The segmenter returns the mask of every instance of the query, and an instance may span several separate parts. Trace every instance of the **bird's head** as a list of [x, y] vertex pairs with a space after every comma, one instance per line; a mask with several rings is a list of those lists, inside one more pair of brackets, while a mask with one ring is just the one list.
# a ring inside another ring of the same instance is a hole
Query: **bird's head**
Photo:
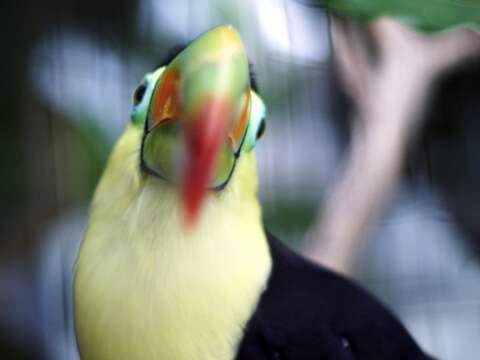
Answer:
[[143, 134], [140, 155], [141, 170], [146, 174], [178, 186], [183, 204], [185, 223], [190, 226], [194, 223], [206, 191], [222, 191], [234, 176], [237, 161], [244, 153], [252, 151], [258, 138], [262, 135], [265, 127], [265, 107], [261, 99], [252, 87], [251, 75], [245, 49], [237, 32], [230, 26], [219, 26], [201, 35], [182, 50], [168, 64], [163, 64], [155, 71], [147, 75], [134, 93], [134, 102], [131, 115], [133, 124], [143, 128]]

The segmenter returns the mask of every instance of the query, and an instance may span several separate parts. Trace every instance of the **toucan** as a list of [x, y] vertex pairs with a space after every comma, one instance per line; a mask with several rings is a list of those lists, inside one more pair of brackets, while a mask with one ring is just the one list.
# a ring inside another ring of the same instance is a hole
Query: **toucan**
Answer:
[[372, 296], [350, 281], [308, 261], [285, 246], [264, 228], [261, 209], [257, 196], [257, 179], [254, 147], [265, 130], [266, 107], [259, 94], [240, 36], [232, 26], [222, 25], [205, 32], [146, 76], [134, 93], [130, 121], [113, 149], [92, 201], [87, 228], [75, 263], [74, 304], [76, 338], [81, 360], [220, 360], [397, 359], [428, 359], [400, 322]]

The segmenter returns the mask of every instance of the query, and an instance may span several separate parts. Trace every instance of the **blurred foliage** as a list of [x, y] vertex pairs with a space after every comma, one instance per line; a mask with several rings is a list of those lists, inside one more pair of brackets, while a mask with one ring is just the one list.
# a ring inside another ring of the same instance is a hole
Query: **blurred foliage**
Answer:
[[[0, 161], [2, 165], [2, 171], [0, 175], [0, 196], [2, 208], [0, 226], [0, 256], [8, 256], [7, 248], [28, 248], [44, 224], [53, 216], [63, 211], [62, 205], [68, 205], [68, 201], [61, 205], [58, 200], [58, 190], [53, 182], [58, 175], [51, 153], [51, 145], [59, 139], [54, 137], [57, 128], [61, 129], [60, 135], [71, 134], [69, 139], [78, 139], [78, 150], [86, 143], [86, 131], [90, 138], [95, 136], [90, 130], [74, 129], [65, 130], [66, 119], [53, 118], [48, 105], [43, 103], [34, 93], [29, 85], [29, 63], [34, 48], [41, 37], [51, 31], [60, 33], [66, 29], [77, 29], [88, 32], [120, 49], [124, 49], [134, 42], [133, 33], [137, 26], [135, 22], [136, 17], [137, 1], [119, 0], [108, 0], [100, 2], [93, 0], [72, 0], [68, 1], [50, 0], [39, 2], [32, 0], [20, 0], [0, 3], [0, 38], [4, 49], [0, 71], [0, 98], [2, 129], [0, 133]], [[83, 150], [78, 153], [85, 154], [83, 161], [96, 169], [102, 161], [94, 151]], [[72, 169], [77, 169], [78, 160], [68, 165]], [[94, 187], [90, 184], [86, 184], [87, 194]], [[96, 172], [90, 169], [86, 169], [89, 174]], [[64, 153], [59, 154], [64, 159]]]
[[[3, 359], [26, 360], [42, 360], [44, 357], [38, 353], [36, 353], [33, 349], [23, 346], [17, 346], [14, 342], [10, 341], [10, 336], [5, 336], [5, 333], [1, 332], [0, 335], [0, 358]], [[8, 339], [9, 341], [5, 340]]]
[[262, 204], [264, 212], [264, 223], [267, 229], [274, 229], [275, 235], [295, 248], [299, 248], [303, 240], [303, 236], [316, 216], [317, 208], [321, 207], [317, 201], [308, 201], [302, 200], [300, 201], [280, 199], [276, 199], [275, 201]]
[[434, 31], [441, 30], [458, 25], [470, 25], [480, 29], [480, 1], [476, 0], [365, 0], [326, 0], [321, 2], [327, 6], [340, 14], [353, 17], [362, 20], [368, 20], [376, 17], [387, 16], [395, 17], [407, 24], [425, 31]]
[[64, 143], [63, 149], [57, 149], [63, 154], [55, 154], [61, 157], [62, 161], [57, 165], [57, 169], [62, 168], [61, 173], [68, 177], [66, 183], [64, 195], [69, 196], [65, 204], [81, 204], [91, 197], [96, 186], [98, 180], [104, 169], [110, 149], [108, 137], [97, 124], [99, 123], [92, 120], [84, 119], [84, 121], [65, 121], [65, 131], [63, 131]]

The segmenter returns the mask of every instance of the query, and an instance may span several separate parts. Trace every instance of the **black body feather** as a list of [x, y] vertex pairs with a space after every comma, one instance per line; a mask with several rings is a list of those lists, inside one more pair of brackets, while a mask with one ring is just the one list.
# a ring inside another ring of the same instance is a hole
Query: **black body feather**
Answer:
[[424, 354], [400, 322], [383, 306], [369, 294], [348, 280], [309, 262], [286, 247], [270, 234], [267, 235], [273, 262], [272, 272], [266, 289], [261, 297], [256, 310], [249, 321], [238, 351], [237, 360], [326, 360], [381, 359], [385, 360], [406, 359], [417, 360], [430, 358]]

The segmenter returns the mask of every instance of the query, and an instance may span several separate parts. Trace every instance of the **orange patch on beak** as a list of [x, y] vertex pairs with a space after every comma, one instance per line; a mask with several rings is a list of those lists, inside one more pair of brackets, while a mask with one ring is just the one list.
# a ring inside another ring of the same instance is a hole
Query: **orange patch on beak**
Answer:
[[248, 88], [245, 93], [244, 102], [243, 102], [240, 115], [238, 119], [235, 123], [236, 125], [229, 134], [229, 138], [234, 148], [233, 150], [236, 151], [243, 137], [246, 127], [248, 119], [248, 115], [250, 110], [250, 104], [251, 98], [250, 89]]
[[149, 125], [150, 129], [172, 120], [178, 116], [180, 112], [180, 105], [178, 97], [178, 90], [179, 73], [174, 69], [170, 69], [164, 74], [158, 87], [155, 91], [153, 98], [151, 123]]

